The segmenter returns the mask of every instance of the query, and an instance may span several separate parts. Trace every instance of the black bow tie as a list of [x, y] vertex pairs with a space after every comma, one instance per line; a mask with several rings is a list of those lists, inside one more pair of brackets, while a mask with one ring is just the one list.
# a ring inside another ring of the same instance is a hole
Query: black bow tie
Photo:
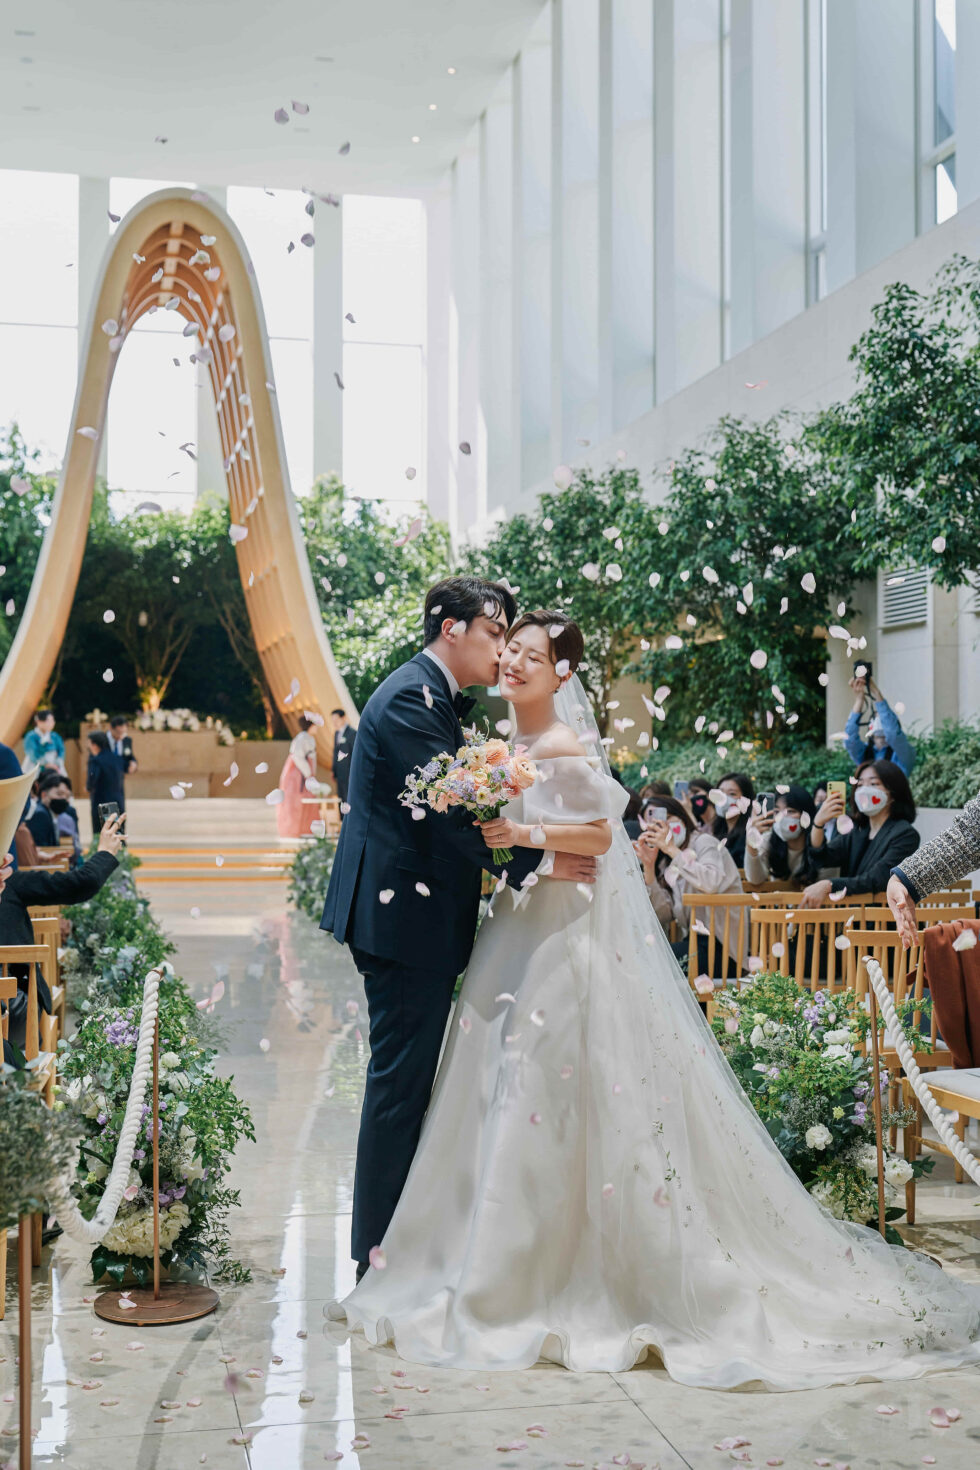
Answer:
[[477, 702], [475, 698], [466, 695], [458, 691], [453, 700], [453, 706], [458, 719], [462, 723], [467, 716], [471, 713]]

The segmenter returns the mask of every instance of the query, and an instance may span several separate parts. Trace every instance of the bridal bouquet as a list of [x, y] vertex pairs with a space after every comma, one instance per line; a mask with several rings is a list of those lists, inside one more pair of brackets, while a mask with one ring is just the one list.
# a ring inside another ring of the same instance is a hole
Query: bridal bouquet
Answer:
[[[484, 821], [498, 817], [505, 805], [534, 783], [537, 773], [535, 763], [528, 758], [524, 746], [514, 746], [499, 738], [481, 739], [475, 735], [454, 754], [442, 752], [406, 776], [406, 785], [399, 798], [401, 804], [410, 808], [416, 821], [425, 816], [425, 808], [442, 813], [459, 806]], [[511, 849], [492, 849], [492, 860], [496, 866], [513, 860]]]

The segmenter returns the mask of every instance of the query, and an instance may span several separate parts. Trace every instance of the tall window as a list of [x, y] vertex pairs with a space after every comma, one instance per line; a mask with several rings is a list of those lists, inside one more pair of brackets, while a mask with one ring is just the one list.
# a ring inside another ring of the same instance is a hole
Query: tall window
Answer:
[[355, 318], [344, 322], [344, 480], [353, 493], [386, 501], [395, 514], [426, 498], [423, 421], [424, 403], [423, 348], [425, 337], [425, 216], [420, 200], [350, 195], [344, 198], [343, 287], [345, 313]]
[[41, 468], [56, 471], [63, 457], [74, 398], [77, 373], [78, 275], [78, 179], [73, 175], [0, 169], [0, 322], [0, 424], [17, 422], [29, 447], [42, 450]]
[[958, 205], [956, 182], [956, 0], [932, 0], [925, 10], [923, 26], [919, 36], [920, 46], [923, 105], [920, 117], [920, 130], [922, 138], [923, 189], [921, 201], [921, 217], [926, 224], [941, 223], [956, 213]]
[[826, 295], [827, 193], [827, 0], [805, 0], [805, 58], [806, 154], [806, 267], [807, 271], [806, 294], [807, 303], [811, 304]]

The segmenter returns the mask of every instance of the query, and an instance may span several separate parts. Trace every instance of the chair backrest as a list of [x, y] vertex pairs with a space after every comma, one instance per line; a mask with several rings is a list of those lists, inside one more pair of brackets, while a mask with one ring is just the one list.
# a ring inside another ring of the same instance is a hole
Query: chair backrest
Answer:
[[848, 937], [850, 927], [861, 922], [862, 908], [837, 905], [831, 908], [807, 909], [757, 908], [752, 911], [751, 917], [762, 968], [793, 976], [801, 988], [814, 992], [818, 990], [834, 991], [846, 988]]
[[[849, 969], [848, 985], [857, 992], [861, 1005], [865, 1004], [871, 987], [864, 959], [873, 958], [878, 962], [894, 1001], [900, 1003], [910, 996], [921, 1001], [924, 992], [921, 942], [906, 950], [896, 930], [885, 930], [877, 928], [853, 928], [849, 931], [850, 947], [847, 952]], [[934, 1047], [937, 1037], [936, 1021], [933, 1014], [931, 1026], [931, 1038]], [[914, 1025], [918, 1028], [920, 1012], [914, 1013]]]
[[60, 919], [62, 912], [62, 907], [59, 905], [38, 905], [28, 907], [28, 914], [31, 919], [52, 918]]
[[707, 964], [704, 973], [713, 978], [726, 978], [732, 961], [740, 973], [744, 970], [750, 935], [749, 915], [754, 904], [750, 895], [741, 893], [711, 894], [688, 893], [683, 895], [682, 904], [690, 913], [688, 976], [693, 986], [701, 970], [698, 958], [698, 934], [704, 934], [707, 947]]
[[799, 886], [792, 888], [787, 887], [787, 880], [769, 880], [759, 883], [752, 883], [747, 879], [743, 878], [743, 887], [746, 893], [753, 895], [770, 895], [775, 894], [784, 895], [788, 898], [799, 895], [802, 890]]
[[[918, 928], [955, 920], [973, 920], [976, 916], [973, 906], [964, 904], [944, 906], [916, 905]], [[876, 929], [894, 929], [895, 923], [893, 914], [887, 906], [868, 905], [864, 910], [863, 922], [866, 927]]]
[[[45, 944], [25, 946], [0, 946], [0, 977], [8, 976], [10, 966], [28, 965], [27, 1006], [24, 1053], [27, 1060], [32, 1060], [39, 1055], [39, 1026], [36, 970], [39, 965], [51, 990], [55, 983], [49, 947]], [[15, 977], [14, 995], [17, 989]], [[9, 1027], [4, 1034], [9, 1034]]]
[[[43, 944], [48, 948], [50, 957], [50, 969], [55, 984], [59, 982], [60, 974], [60, 965], [58, 957], [61, 935], [61, 920], [57, 917], [38, 917], [30, 916], [36, 944]], [[46, 976], [50, 986], [52, 982], [50, 976]]]

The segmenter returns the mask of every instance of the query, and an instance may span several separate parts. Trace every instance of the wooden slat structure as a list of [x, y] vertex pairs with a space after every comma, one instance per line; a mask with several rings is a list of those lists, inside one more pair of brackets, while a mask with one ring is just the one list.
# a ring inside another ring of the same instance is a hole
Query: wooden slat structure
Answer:
[[[83, 340], [78, 385], [61, 476], [28, 601], [13, 644], [0, 672], [0, 740], [18, 741], [44, 691], [63, 640], [85, 547], [97, 463], [113, 375], [133, 326], [151, 310], [172, 310], [199, 327], [194, 349], [210, 376], [223, 454], [232, 523], [248, 531], [235, 547], [255, 644], [273, 695], [292, 733], [304, 708], [325, 716], [335, 706], [346, 708], [354, 725], [358, 715], [338, 669], [324, 631], [289, 481], [264, 312], [243, 240], [228, 214], [204, 193], [180, 188], [160, 191], [140, 202], [121, 223], [107, 248]], [[319, 763], [332, 768], [332, 732], [327, 722], [315, 727]], [[110, 319], [119, 327], [111, 340], [101, 328]]]

